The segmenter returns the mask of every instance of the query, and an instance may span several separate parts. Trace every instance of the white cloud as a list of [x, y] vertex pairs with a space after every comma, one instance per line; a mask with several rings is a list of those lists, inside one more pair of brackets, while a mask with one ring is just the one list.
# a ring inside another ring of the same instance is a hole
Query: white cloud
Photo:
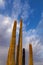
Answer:
[[4, 45], [8, 46], [10, 41], [10, 39], [12, 28], [13, 22], [12, 18], [11, 18], [7, 16], [0, 15], [0, 31], [1, 29], [0, 34], [0, 45]]
[[11, 18], [7, 16], [0, 15], [0, 22], [1, 20], [0, 25], [0, 29], [2, 29], [2, 30], [6, 28], [6, 30], [10, 28], [12, 29], [13, 23], [13, 22], [12, 18]]

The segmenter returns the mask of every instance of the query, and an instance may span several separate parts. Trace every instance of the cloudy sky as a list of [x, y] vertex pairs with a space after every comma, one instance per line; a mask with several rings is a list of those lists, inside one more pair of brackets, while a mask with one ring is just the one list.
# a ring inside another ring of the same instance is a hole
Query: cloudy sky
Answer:
[[12, 29], [14, 21], [15, 20], [17, 20], [17, 40], [15, 41], [18, 41], [18, 36], [19, 30], [20, 24], [19, 26], [20, 22], [21, 17], [23, 21], [23, 47], [25, 47], [26, 51], [26, 65], [28, 65], [28, 57], [29, 53], [28, 55], [29, 49], [29, 43], [31, 43], [33, 48], [33, 55], [34, 65], [43, 65], [43, 0], [0, 0], [0, 65], [6, 65], [7, 55], [10, 42]]

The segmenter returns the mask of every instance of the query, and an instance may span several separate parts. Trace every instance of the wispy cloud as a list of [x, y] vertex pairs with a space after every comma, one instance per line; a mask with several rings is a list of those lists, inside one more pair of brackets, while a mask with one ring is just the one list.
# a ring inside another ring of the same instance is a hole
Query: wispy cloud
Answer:
[[37, 27], [37, 33], [40, 37], [42, 44], [43, 42], [42, 38], [43, 40], [43, 11], [41, 14], [41, 18], [39, 22], [39, 25]]
[[17, 18], [19, 17], [23, 19], [23, 21], [28, 19], [30, 14], [34, 13], [33, 12], [33, 11], [30, 6], [28, 1], [25, 0], [24, 3], [20, 0], [16, 1], [18, 0], [15, 0], [13, 3], [12, 13], [12, 17]]

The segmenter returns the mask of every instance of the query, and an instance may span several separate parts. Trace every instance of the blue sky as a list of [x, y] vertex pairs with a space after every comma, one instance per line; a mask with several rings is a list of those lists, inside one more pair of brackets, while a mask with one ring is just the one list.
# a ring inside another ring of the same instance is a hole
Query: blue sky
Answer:
[[0, 65], [5, 65], [6, 64], [7, 54], [10, 42], [12, 29], [14, 21], [15, 20], [17, 20], [17, 38], [16, 43], [18, 41], [18, 37], [20, 24], [20, 19], [22, 19], [23, 23], [23, 48], [24, 46], [26, 50], [26, 65], [28, 64], [28, 54], [27, 53], [29, 52], [28, 48], [29, 49], [28, 45], [29, 47], [29, 43], [32, 43], [33, 51], [34, 65], [43, 65], [43, 60], [42, 62], [43, 58], [43, 0], [0, 0]]

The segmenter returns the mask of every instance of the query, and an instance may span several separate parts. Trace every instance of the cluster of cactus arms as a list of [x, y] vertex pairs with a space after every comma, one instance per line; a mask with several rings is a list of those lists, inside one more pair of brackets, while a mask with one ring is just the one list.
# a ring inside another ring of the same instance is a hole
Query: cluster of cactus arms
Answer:
[[[16, 28], [17, 28], [17, 21], [14, 21], [13, 30], [12, 30], [12, 36], [10, 41], [10, 46], [9, 45], [8, 56], [7, 56], [7, 64], [6, 65], [25, 65], [25, 48], [22, 48], [22, 20], [20, 20], [19, 39], [18, 39], [18, 45], [16, 44]], [[28, 61], [29, 61], [28, 65], [33, 65], [33, 54], [32, 54], [32, 45], [31, 44], [29, 44], [29, 60]], [[16, 60], [15, 60], [15, 56], [16, 56]], [[16, 53], [15, 53], [15, 50], [16, 50]], [[16, 47], [18, 47], [16, 48]], [[17, 50], [16, 49], [17, 49]]]

